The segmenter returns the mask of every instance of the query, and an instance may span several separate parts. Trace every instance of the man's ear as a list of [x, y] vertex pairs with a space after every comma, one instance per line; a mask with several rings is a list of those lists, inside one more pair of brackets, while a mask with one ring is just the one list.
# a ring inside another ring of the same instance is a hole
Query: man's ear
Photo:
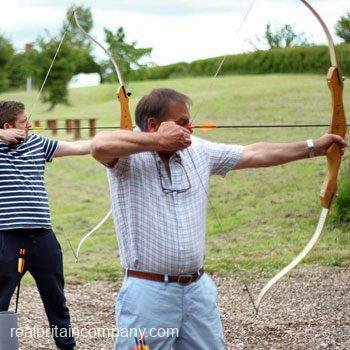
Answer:
[[14, 128], [14, 126], [7, 122], [3, 124], [3, 129], [7, 129]]
[[147, 131], [150, 132], [155, 132], [157, 131], [159, 127], [159, 123], [157, 119], [154, 117], [149, 117], [147, 120]]

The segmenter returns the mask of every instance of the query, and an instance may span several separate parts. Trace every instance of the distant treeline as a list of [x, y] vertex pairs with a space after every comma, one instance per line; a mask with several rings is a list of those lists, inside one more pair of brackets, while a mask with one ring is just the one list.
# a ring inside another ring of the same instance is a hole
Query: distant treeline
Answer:
[[[324, 74], [327, 70], [330, 64], [330, 58], [329, 51], [327, 46], [296, 46], [298, 47], [276, 48], [264, 51], [257, 51], [249, 53], [233, 55], [228, 55], [225, 60], [220, 71], [220, 75], [243, 74], [295, 73], [307, 73]], [[213, 76], [217, 70], [223, 56], [207, 59], [197, 60], [190, 63], [182, 62], [164, 66], [155, 66], [136, 71], [134, 75], [134, 80], [163, 79], [182, 77]], [[335, 47], [342, 71], [343, 75], [350, 75], [350, 44], [342, 44]]]

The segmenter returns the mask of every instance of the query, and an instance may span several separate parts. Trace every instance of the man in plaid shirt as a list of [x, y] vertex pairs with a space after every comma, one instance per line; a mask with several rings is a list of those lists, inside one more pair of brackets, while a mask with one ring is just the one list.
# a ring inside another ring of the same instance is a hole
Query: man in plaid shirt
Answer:
[[92, 154], [100, 162], [107, 166], [113, 215], [119, 246], [121, 263], [125, 270], [125, 278], [116, 303], [116, 316], [119, 333], [116, 343], [116, 349], [131, 349], [134, 341], [130, 332], [122, 337], [122, 330], [141, 329], [145, 334], [151, 349], [179, 349], [183, 350], [198, 349], [219, 350], [225, 348], [222, 327], [216, 304], [217, 290], [213, 281], [204, 271], [206, 214], [210, 175], [225, 175], [229, 170], [273, 166], [308, 157], [324, 155], [331, 144], [338, 143], [344, 152], [345, 144], [343, 139], [335, 135], [325, 135], [314, 142], [310, 140], [290, 143], [257, 143], [245, 146], [214, 143], [192, 136], [191, 131], [188, 97], [174, 90], [162, 88], [154, 90], [140, 100], [136, 109], [136, 123], [141, 132], [132, 132], [124, 130], [98, 133], [92, 143]]

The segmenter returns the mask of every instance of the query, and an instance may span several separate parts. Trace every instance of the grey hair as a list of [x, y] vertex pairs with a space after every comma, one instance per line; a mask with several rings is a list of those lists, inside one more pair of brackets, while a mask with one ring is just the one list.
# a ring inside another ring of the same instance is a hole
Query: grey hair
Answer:
[[191, 102], [190, 98], [183, 94], [172, 89], [164, 88], [160, 88], [152, 90], [149, 94], [142, 97], [138, 103], [136, 107], [135, 116], [136, 125], [143, 131], [147, 131], [147, 122], [148, 118], [152, 117], [156, 119], [160, 122], [164, 121], [165, 116], [168, 110], [169, 104], [173, 102], [177, 102], [184, 103], [188, 107], [190, 106]]

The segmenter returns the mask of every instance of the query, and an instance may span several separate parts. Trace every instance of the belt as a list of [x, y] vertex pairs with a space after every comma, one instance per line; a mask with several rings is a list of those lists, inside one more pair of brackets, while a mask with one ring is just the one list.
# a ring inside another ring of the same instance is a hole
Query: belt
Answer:
[[198, 280], [204, 273], [204, 268], [202, 267], [196, 272], [192, 274], [182, 274], [177, 276], [171, 275], [165, 275], [153, 273], [134, 270], [126, 270], [126, 276], [131, 277], [139, 278], [153, 281], [174, 283], [175, 282], [181, 285], [187, 285]]

